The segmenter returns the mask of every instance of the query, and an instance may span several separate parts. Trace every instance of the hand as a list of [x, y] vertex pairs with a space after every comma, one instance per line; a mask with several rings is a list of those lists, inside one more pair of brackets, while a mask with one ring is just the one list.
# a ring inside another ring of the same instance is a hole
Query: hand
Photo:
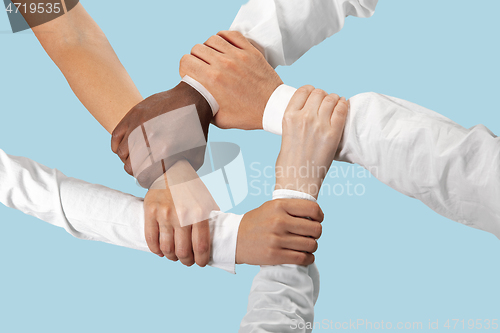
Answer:
[[238, 32], [232, 31], [223, 31], [208, 39], [205, 43], [194, 46], [190, 55], [183, 56], [180, 63], [180, 76], [188, 75], [198, 81], [212, 94], [221, 108], [214, 118], [214, 124], [222, 129], [235, 128], [248, 130], [255, 129], [262, 129], [262, 118], [265, 107], [274, 90], [283, 83], [279, 76], [267, 62], [263, 55], [242, 35]]
[[[145, 213], [145, 233], [148, 246], [152, 252], [160, 256], [164, 256], [173, 261], [180, 260], [185, 266], [191, 266], [195, 261], [201, 268], [208, 264], [210, 257], [210, 234], [208, 221], [209, 215], [212, 210], [218, 211], [219, 209], [208, 190], [187, 161], [181, 160], [169, 169], [165, 175], [166, 179], [159, 179], [147, 193], [144, 201]], [[163, 180], [163, 186], [160, 185]]]
[[[149, 189], [152, 182], [160, 176], [176, 162], [181, 159], [187, 159], [196, 170], [203, 164], [208, 128], [213, 116], [210, 106], [203, 96], [186, 83], [182, 82], [171, 90], [153, 95], [143, 101], [130, 110], [112, 132], [112, 149], [120, 158], [125, 165], [125, 171], [137, 178], [140, 185]], [[197, 110], [187, 107], [194, 104]], [[144, 138], [143, 129], [147, 136], [147, 143]]]
[[[298, 199], [286, 199], [266, 202], [260, 207], [245, 214], [240, 224], [237, 237], [236, 264], [265, 265], [292, 264], [308, 266], [315, 260], [313, 253], [318, 249], [317, 240], [321, 235], [322, 229], [323, 213], [318, 204], [311, 201]], [[310, 217], [310, 220], [302, 217]]]
[[317, 198], [323, 180], [334, 158], [342, 136], [348, 109], [348, 104], [345, 99], [335, 94], [329, 95], [325, 92], [310, 86], [304, 86], [297, 90], [290, 102], [285, 112], [283, 122], [283, 130], [281, 150], [276, 163], [276, 188], [290, 189], [305, 192]]

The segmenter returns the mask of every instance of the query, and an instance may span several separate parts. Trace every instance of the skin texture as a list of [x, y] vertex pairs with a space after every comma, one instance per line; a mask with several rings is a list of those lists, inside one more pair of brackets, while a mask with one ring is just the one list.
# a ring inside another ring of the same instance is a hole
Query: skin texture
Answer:
[[279, 76], [267, 62], [261, 52], [254, 47], [247, 39], [238, 32], [230, 31], [223, 31], [211, 37], [203, 44], [194, 45], [190, 55], [184, 55], [180, 63], [180, 76], [188, 75], [195, 79], [208, 89], [220, 105], [220, 109], [213, 121], [215, 125], [223, 129], [236, 128], [247, 130], [262, 129], [262, 117], [267, 102], [275, 89], [283, 83]]
[[[205, 140], [208, 138], [208, 129], [213, 116], [212, 111], [208, 103], [203, 96], [190, 86], [184, 82], [180, 82], [177, 86], [170, 90], [153, 95], [147, 98], [133, 107], [123, 118], [113, 131], [112, 136], [111, 147], [114, 153], [118, 155], [124, 164], [124, 168], [127, 173], [136, 177], [141, 186], [149, 188], [156, 179], [163, 174], [162, 168], [154, 165], [139, 175], [133, 175], [129, 147], [129, 137], [133, 130], [150, 120], [164, 114], [192, 104], [196, 105], [196, 108]], [[185, 151], [164, 159], [165, 169], [169, 169], [178, 160], [185, 159], [189, 161], [195, 170], [199, 169], [203, 164], [205, 152], [205, 146], [194, 149]], [[175, 142], [170, 143], [166, 142], [165, 145], [172, 144], [166, 151], [175, 149]], [[162, 128], [163, 131], [169, 131], [173, 126], [169, 128]], [[161, 135], [161, 133], [157, 133], [154, 135]]]
[[276, 163], [276, 189], [290, 189], [305, 192], [317, 198], [324, 178], [333, 160], [342, 136], [348, 109], [348, 101], [335, 94], [328, 94], [322, 90], [309, 86], [305, 86], [298, 89], [292, 98], [285, 112], [283, 122], [283, 130], [281, 150]]
[[[87, 13], [80, 3], [69, 13], [32, 29], [49, 56], [60, 69], [77, 97], [106, 130], [111, 133], [130, 110], [140, 110], [148, 104], [138, 105], [143, 99], [130, 77], [122, 65], [102, 31]], [[322, 215], [318, 206], [312, 203], [298, 204], [289, 207], [275, 202], [270, 202], [246, 214], [241, 222], [237, 249], [239, 262], [259, 265], [269, 263], [280, 264], [289, 263], [306, 264], [310, 262], [312, 254], [304, 256], [304, 251], [317, 249], [310, 239], [320, 236]], [[184, 264], [189, 266], [196, 263], [201, 266], [208, 264], [210, 249], [209, 230], [207, 221], [181, 228], [179, 218], [193, 210], [193, 201], [199, 201], [205, 194], [198, 189], [193, 192], [187, 192], [199, 197], [189, 199], [187, 204], [182, 207], [175, 205], [168, 183], [196, 179], [196, 174], [190, 163], [185, 160], [178, 160], [162, 178], [165, 182], [165, 188], [147, 192], [145, 200], [145, 236], [150, 250], [160, 256], [165, 256], [173, 261], [180, 260]], [[311, 216], [318, 222], [306, 221], [308, 225], [298, 230], [291, 221], [299, 220], [293, 216]], [[150, 101], [160, 101], [169, 98], [161, 93], [152, 97]], [[189, 90], [180, 86], [173, 88], [189, 95]], [[275, 255], [271, 259], [265, 249], [269, 249]], [[118, 152], [119, 144], [112, 148]], [[128, 131], [130, 125], [122, 127]]]
[[[143, 100], [138, 90], [118, 58], [101, 29], [79, 3], [74, 9], [62, 16], [32, 29], [44, 49], [61, 71], [75, 94], [86, 108], [110, 134], [129, 111]], [[148, 199], [145, 203], [145, 212], [156, 212], [146, 215], [145, 233], [150, 250], [161, 257], [165, 255], [160, 248], [169, 249], [174, 248], [174, 253], [180, 254], [182, 263], [189, 266], [196, 261], [201, 267], [208, 263], [210, 248], [205, 246], [210, 240], [207, 220], [191, 226], [183, 227], [171, 225], [179, 220], [171, 217], [178, 210], [183, 211], [194, 206], [192, 201], [174, 206], [170, 191], [166, 189], [147, 194]], [[176, 168], [171, 171], [170, 177], [181, 178], [191, 175], [195, 171], [186, 164], [186, 168]], [[174, 237], [168, 237], [161, 234], [158, 230], [173, 230]], [[171, 255], [171, 251], [166, 251], [170, 260], [178, 260], [177, 256]], [[195, 253], [200, 257], [195, 260]]]
[[[315, 260], [313, 253], [318, 249], [317, 239], [321, 236], [322, 230], [321, 223], [324, 217], [323, 213], [318, 204], [311, 201], [296, 199], [286, 199], [266, 202], [260, 207], [244, 215], [239, 228], [236, 255], [236, 264], [265, 265], [291, 264], [302, 265], [311, 265]], [[309, 216], [311, 220], [301, 218], [296, 216]]]

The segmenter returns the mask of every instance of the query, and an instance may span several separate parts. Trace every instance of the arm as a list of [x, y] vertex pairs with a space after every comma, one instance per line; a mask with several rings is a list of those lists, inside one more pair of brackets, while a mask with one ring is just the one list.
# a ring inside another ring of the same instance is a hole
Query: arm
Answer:
[[[295, 93], [285, 113], [284, 128], [281, 149], [276, 164], [276, 189], [273, 194], [273, 199], [288, 198], [298, 198], [312, 201], [316, 201], [322, 181], [332, 162], [343, 131], [348, 107], [346, 101], [333, 94], [328, 96], [325, 92], [306, 85]], [[249, 298], [248, 311], [240, 326], [240, 332], [311, 332], [314, 319], [314, 305], [319, 295], [319, 274], [316, 264], [305, 267], [290, 265], [270, 266], [262, 267], [253, 282]], [[308, 167], [306, 176], [302, 177], [303, 173], [297, 173], [298, 168], [314, 165], [314, 171]]]
[[[180, 66], [180, 74], [191, 76], [208, 89], [220, 105], [220, 110], [214, 119], [214, 124], [221, 128], [262, 129], [262, 116], [269, 98], [283, 82], [272, 69], [280, 65], [290, 65], [315, 45], [342, 29], [347, 16], [369, 17], [373, 14], [378, 0], [254, 0], [250, 0], [238, 13], [229, 31], [223, 31], [210, 38], [203, 44], [198, 44], [191, 50], [191, 54], [183, 56]], [[265, 55], [265, 61], [257, 61], [257, 55]]]
[[[128, 74], [116, 55], [103, 32], [79, 2], [70, 12], [51, 21], [32, 28], [35, 34], [43, 47], [64, 75], [77, 97], [107, 131], [111, 133], [117, 125], [133, 106], [142, 101], [142, 97]], [[160, 256], [166, 256], [172, 260], [177, 260], [179, 256], [185, 265], [192, 265], [195, 261], [202, 266], [206, 265], [209, 259], [209, 246], [210, 242], [208, 214], [196, 217], [194, 222], [204, 221], [191, 226], [182, 227], [179, 220], [183, 218], [184, 206], [192, 207], [191, 196], [182, 196], [178, 198], [176, 207], [174, 208], [172, 195], [164, 186], [162, 191], [151, 191], [146, 195], [147, 215], [145, 232], [151, 251]], [[189, 163], [184, 163], [181, 156], [164, 168], [155, 168], [161, 171], [155, 176], [166, 184], [168, 178], [172, 179], [185, 178], [184, 173], [192, 174], [194, 171]], [[205, 213], [218, 208], [213, 203], [210, 194], [204, 187], [197, 191], [198, 198], [203, 197], [210, 207], [202, 207], [201, 211]], [[187, 83], [177, 87], [173, 94], [188, 91], [194, 95]], [[203, 102], [209, 107], [202, 97], [196, 97], [194, 103], [201, 107]], [[171, 169], [169, 167], [177, 163], [182, 164]], [[209, 118], [204, 119], [208, 130]], [[177, 230], [177, 235], [174, 239], [173, 230]], [[121, 155], [125, 161], [129, 157]], [[156, 166], [162, 165], [158, 159]], [[162, 175], [168, 170], [168, 174]], [[190, 200], [186, 204], [185, 199]]]
[[230, 28], [230, 30], [239, 32], [261, 49], [270, 65], [275, 68], [279, 65], [286, 66], [291, 65], [311, 48], [342, 29], [347, 16], [353, 16], [366, 18], [372, 16], [375, 10], [378, 0], [323, 0], [319, 1], [309, 0], [251, 0], [246, 4], [242, 6]]
[[[395, 98], [373, 93], [364, 93], [350, 99], [351, 107], [348, 115], [346, 128], [335, 159], [352, 163], [357, 163], [372, 172], [379, 180], [404, 194], [418, 199], [435, 211], [444, 216], [458, 222], [493, 233], [500, 238], [500, 208], [497, 204], [500, 197], [500, 172], [498, 161], [500, 157], [500, 140], [485, 127], [480, 125], [467, 130], [459, 125], [437, 113], [412, 103]], [[281, 136], [285, 111], [296, 89], [282, 84], [271, 95], [260, 119], [263, 129]], [[239, 53], [244, 52], [246, 60], [240, 64], [237, 70], [230, 67], [231, 62], [221, 60], [221, 55], [216, 61], [212, 61], [211, 75], [219, 75], [223, 78], [232, 76], [237, 72], [249, 72], [259, 66], [266, 66], [265, 62], [260, 55], [231, 47], [238, 40], [244, 37], [235, 33], [232, 35], [223, 34], [235, 41], [227, 44], [229, 48], [225, 55], [233, 62], [242, 57]], [[233, 96], [237, 96], [237, 87], [233, 86], [224, 86]], [[231, 121], [239, 117], [237, 113], [231, 114], [227, 113], [225, 117]], [[187, 60], [181, 70], [190, 70], [192, 64]], [[217, 117], [222, 116], [222, 107]]]
[[[413, 103], [396, 98], [374, 93], [364, 93], [352, 97], [345, 131], [336, 156], [337, 160], [361, 165], [368, 170], [378, 179], [389, 186], [406, 195], [418, 199], [436, 212], [454, 221], [489, 232], [500, 238], [500, 208], [497, 203], [500, 198], [500, 139], [481, 124], [468, 130], [449, 119], [433, 111]], [[266, 108], [264, 115], [264, 126], [281, 135], [284, 109], [290, 100], [290, 94], [296, 90], [285, 85], [281, 91], [277, 91], [269, 100], [273, 108]]]
[[59, 68], [75, 94], [86, 108], [110, 134], [123, 117], [131, 108], [142, 100], [140, 93], [116, 55], [103, 32], [79, 2], [75, 8], [58, 18], [44, 24], [33, 27], [32, 29], [38, 40], [49, 56]]
[[[73, 236], [77, 238], [104, 242], [148, 252], [150, 251], [144, 236], [144, 207], [142, 199], [99, 185], [68, 177], [55, 169], [51, 169], [27, 158], [12, 156], [0, 150], [0, 203], [64, 229]], [[310, 262], [312, 255], [297, 257], [293, 252], [307, 250], [314, 252], [315, 248], [305, 249], [303, 240], [289, 237], [285, 237], [276, 243], [273, 238], [278, 235], [287, 235], [303, 233], [304, 237], [320, 238], [320, 232], [314, 224], [301, 222], [302, 230], [297, 230], [297, 215], [313, 215], [318, 209], [317, 204], [291, 201], [283, 203], [278, 200], [267, 203], [243, 216], [219, 212], [211, 212], [209, 219], [211, 246], [209, 265], [234, 273], [236, 260], [239, 264], [269, 264]]]

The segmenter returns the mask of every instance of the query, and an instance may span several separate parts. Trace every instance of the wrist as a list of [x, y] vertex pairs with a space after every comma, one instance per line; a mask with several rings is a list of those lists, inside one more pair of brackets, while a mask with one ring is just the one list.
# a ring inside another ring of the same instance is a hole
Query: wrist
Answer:
[[189, 84], [183, 81], [181, 81], [174, 89], [179, 95], [177, 96], [183, 96], [184, 99], [188, 100], [190, 104], [195, 104], [201, 125], [206, 139], [208, 138], [208, 129], [213, 117], [212, 109], [206, 98], [199, 92]]

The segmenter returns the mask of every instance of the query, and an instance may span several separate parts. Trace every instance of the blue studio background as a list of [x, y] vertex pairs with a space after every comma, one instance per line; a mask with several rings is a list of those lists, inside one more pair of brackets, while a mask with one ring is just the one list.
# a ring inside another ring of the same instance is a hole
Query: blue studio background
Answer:
[[[246, 311], [247, 298], [256, 267], [238, 267], [236, 276], [211, 268], [186, 267], [146, 253], [105, 244], [74, 239], [64, 231], [20, 212], [0, 206], [0, 332], [235, 332]], [[321, 272], [321, 292], [316, 308], [316, 320], [342, 323], [361, 319], [372, 322], [423, 322], [423, 331], [428, 331], [428, 323], [439, 320], [439, 331], [454, 330], [443, 327], [447, 319], [469, 320], [500, 320], [500, 241], [490, 234], [463, 226], [438, 215], [419, 202], [400, 194], [372, 178], [350, 175], [326, 179], [327, 184], [347, 183], [362, 184], [362, 195], [344, 193], [321, 196], [320, 201], [326, 217], [316, 261]], [[467, 128], [482, 122], [496, 134], [500, 133], [500, 109], [497, 105], [500, 73], [498, 44], [500, 1], [484, 0], [472, 7], [471, 1], [435, 0], [408, 1], [380, 0], [375, 16], [369, 19], [348, 18], [342, 31], [310, 51], [291, 67], [277, 69], [284, 82], [297, 87], [308, 84], [349, 97], [361, 92], [373, 91], [402, 98], [440, 112]], [[6, 13], [0, 13], [1, 113], [0, 148], [9, 154], [25, 156], [75, 177], [141, 196], [146, 193], [123, 171], [121, 161], [110, 151], [110, 137], [76, 99], [62, 75], [45, 53], [31, 31], [12, 35]], [[144, 97], [172, 87], [179, 82], [178, 61], [196, 43], [204, 42], [210, 35], [229, 27], [239, 8], [247, 0], [129, 1], [107, 0], [81, 0], [82, 4], [101, 27]], [[270, 192], [264, 192], [264, 181], [274, 181], [259, 172], [274, 164], [280, 145], [280, 137], [264, 132], [224, 131], [211, 127], [210, 140], [236, 142], [242, 149], [250, 180], [262, 192], [250, 187], [250, 196], [232, 212], [243, 214], [270, 199]], [[347, 169], [354, 166], [335, 163], [335, 167]]]

